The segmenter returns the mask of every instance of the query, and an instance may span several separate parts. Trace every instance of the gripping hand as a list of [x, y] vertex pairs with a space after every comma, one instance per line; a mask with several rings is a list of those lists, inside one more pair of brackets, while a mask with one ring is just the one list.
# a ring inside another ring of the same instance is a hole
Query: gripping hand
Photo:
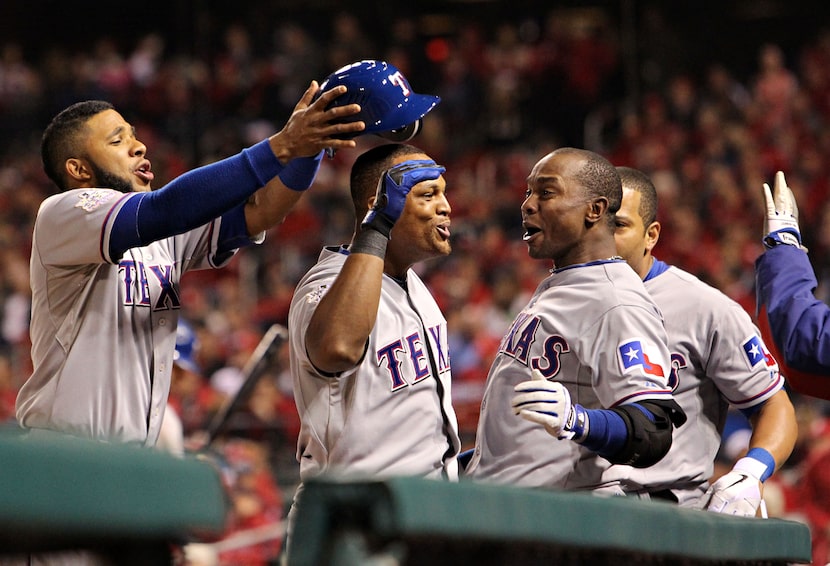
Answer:
[[779, 171], [776, 175], [773, 189], [771, 192], [769, 185], [764, 183], [763, 187], [765, 196], [766, 214], [764, 225], [764, 235], [763, 244], [769, 249], [779, 244], [785, 244], [800, 247], [802, 242], [798, 222], [798, 210], [792, 190], [787, 186], [783, 172]]
[[[705, 508], [710, 511], [741, 516], [755, 516], [762, 501], [762, 481], [771, 475], [774, 464], [770, 455], [760, 448], [753, 448], [747, 455], [736, 462], [731, 471], [720, 478], [711, 486], [704, 497]], [[765, 462], [754, 457], [753, 451], [765, 452], [771, 462]]]
[[733, 470], [721, 477], [711, 486], [704, 497], [706, 504], [705, 508], [709, 511], [732, 515], [751, 517], [755, 516], [762, 500], [760, 480], [744, 472], [737, 472]]
[[513, 388], [516, 393], [512, 401], [513, 412], [529, 421], [543, 425], [549, 434], [559, 439], [568, 439], [581, 440], [587, 435], [588, 427], [587, 415], [584, 409], [578, 404], [572, 404], [569, 392], [561, 383], [548, 381], [538, 369], [532, 372], [533, 379], [519, 383]]
[[403, 211], [407, 195], [414, 186], [424, 181], [437, 179], [446, 169], [431, 160], [408, 160], [392, 167], [382, 175], [377, 188], [374, 205], [362, 221], [362, 227], [376, 230], [386, 237], [390, 237], [391, 230]]

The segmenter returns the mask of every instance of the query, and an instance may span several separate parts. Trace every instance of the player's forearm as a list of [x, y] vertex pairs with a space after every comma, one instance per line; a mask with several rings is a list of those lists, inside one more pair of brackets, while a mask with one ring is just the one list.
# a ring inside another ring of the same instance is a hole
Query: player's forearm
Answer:
[[376, 322], [380, 297], [384, 260], [370, 254], [352, 254], [345, 263], [340, 273], [315, 310], [306, 332], [306, 346], [309, 359], [318, 369], [331, 373], [337, 373], [353, 368], [362, 359], [368, 338]]
[[759, 411], [751, 417], [752, 433], [748, 449], [762, 448], [772, 455], [775, 462], [775, 467], [779, 468], [789, 457], [794, 448], [798, 432], [794, 408], [785, 390], [781, 390], [765, 402]]
[[286, 188], [278, 176], [257, 192], [250, 198], [245, 207], [245, 217], [248, 235], [253, 237], [283, 222], [285, 218], [299, 200], [303, 193]]
[[246, 224], [249, 236], [253, 237], [266, 230], [282, 222], [297, 202], [304, 191], [312, 185], [321, 164], [323, 151], [315, 156], [292, 159], [282, 171], [249, 199], [245, 209]]

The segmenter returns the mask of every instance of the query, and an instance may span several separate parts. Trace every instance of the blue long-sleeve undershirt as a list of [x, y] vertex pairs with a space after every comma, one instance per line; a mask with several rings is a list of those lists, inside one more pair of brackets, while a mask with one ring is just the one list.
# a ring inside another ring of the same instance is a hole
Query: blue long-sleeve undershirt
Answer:
[[156, 191], [135, 194], [124, 204], [114, 221], [110, 237], [110, 258], [120, 258], [126, 250], [192, 230], [224, 215], [223, 227], [220, 235], [220, 251], [227, 251], [237, 246], [221, 245], [222, 240], [231, 240], [237, 244], [247, 237], [244, 213], [244, 204], [250, 196], [280, 173], [284, 168], [271, 149], [267, 139], [231, 157], [187, 172]]
[[756, 261], [756, 280], [758, 311], [765, 310], [775, 343], [787, 364], [794, 369], [821, 375], [830, 374], [830, 307], [815, 296], [814, 292], [818, 284], [807, 254], [794, 246], [780, 245], [766, 251]]

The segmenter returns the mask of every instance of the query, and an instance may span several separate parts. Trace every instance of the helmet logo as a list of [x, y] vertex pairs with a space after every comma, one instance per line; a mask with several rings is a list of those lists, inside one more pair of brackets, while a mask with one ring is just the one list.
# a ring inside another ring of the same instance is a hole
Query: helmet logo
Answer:
[[396, 72], [388, 76], [390, 83], [397, 86], [401, 88], [402, 93], [404, 97], [408, 97], [411, 93], [411, 91], [408, 85], [406, 80], [400, 71], [396, 71]]

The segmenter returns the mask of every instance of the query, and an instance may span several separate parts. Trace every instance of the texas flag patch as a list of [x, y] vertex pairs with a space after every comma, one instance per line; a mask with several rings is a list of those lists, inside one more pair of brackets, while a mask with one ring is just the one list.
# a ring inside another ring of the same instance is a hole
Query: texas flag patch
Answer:
[[645, 374], [664, 378], [665, 374], [663, 368], [658, 364], [652, 362], [649, 357], [645, 347], [646, 342], [638, 339], [633, 339], [625, 342], [618, 347], [618, 356], [624, 373], [634, 369], [641, 369]]
[[767, 367], [772, 367], [777, 365], [777, 363], [771, 354], [766, 349], [760, 338], [756, 334], [742, 344], [743, 349], [751, 367], [753, 367], [760, 362], [763, 361]]

